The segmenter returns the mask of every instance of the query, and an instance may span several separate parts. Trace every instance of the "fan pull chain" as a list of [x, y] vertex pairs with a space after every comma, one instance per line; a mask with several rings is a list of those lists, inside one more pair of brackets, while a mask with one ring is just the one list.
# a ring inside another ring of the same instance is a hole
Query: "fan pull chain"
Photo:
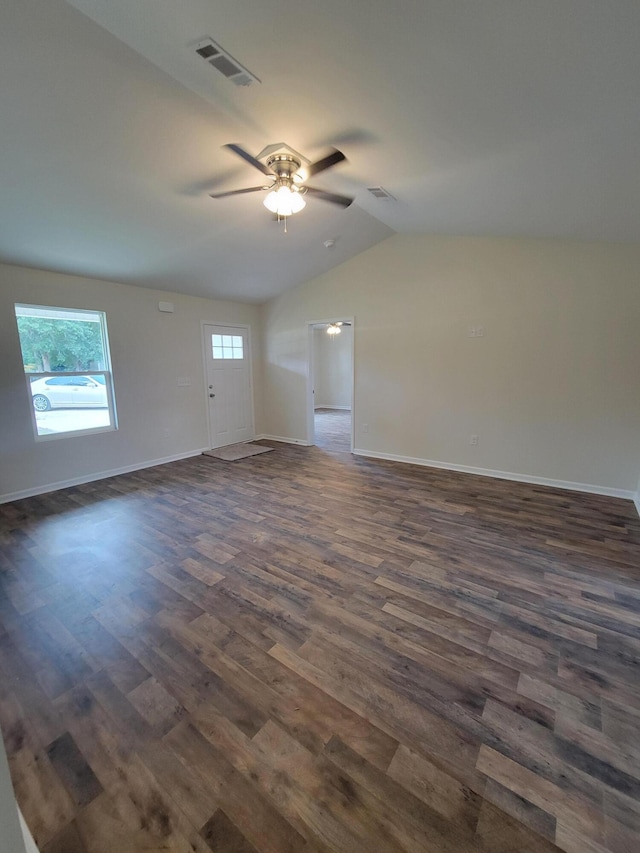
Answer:
[[284, 222], [284, 233], [286, 234], [288, 233], [287, 226], [287, 219], [288, 219], [287, 215], [282, 215], [278, 213], [277, 215], [277, 219], [278, 223], [283, 222]]

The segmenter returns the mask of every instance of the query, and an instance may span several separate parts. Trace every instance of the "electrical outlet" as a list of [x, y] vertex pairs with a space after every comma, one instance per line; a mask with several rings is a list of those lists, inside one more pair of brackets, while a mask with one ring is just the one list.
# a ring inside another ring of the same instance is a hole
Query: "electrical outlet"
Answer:
[[169, 439], [170, 437], [170, 430], [169, 428], [165, 428], [164, 430], [163, 428], [163, 438], [165, 439]]
[[477, 326], [476, 329], [476, 337], [480, 337], [484, 336], [484, 327], [482, 326]]
[[362, 427], [363, 434], [364, 433], [368, 433], [369, 427], [368, 423], [364, 423]]
[[471, 435], [469, 443], [473, 446], [477, 446], [479, 441], [479, 436], [474, 434], [475, 435]]

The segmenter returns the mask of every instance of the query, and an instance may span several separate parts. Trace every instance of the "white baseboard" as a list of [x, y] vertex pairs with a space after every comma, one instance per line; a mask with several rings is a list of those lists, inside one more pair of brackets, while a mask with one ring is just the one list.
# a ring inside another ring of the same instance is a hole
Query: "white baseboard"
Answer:
[[351, 406], [343, 406], [328, 404], [315, 404], [314, 410], [321, 409], [329, 409], [345, 411], [351, 411]]
[[635, 493], [630, 491], [619, 489], [594, 485], [519, 474], [511, 472], [474, 467], [418, 458], [402, 456], [360, 449], [353, 449], [354, 455], [412, 464], [422, 466], [501, 479], [574, 491], [627, 499], [634, 499]]
[[0, 503], [5, 503], [51, 492], [74, 486], [96, 481], [114, 476], [164, 464], [199, 455], [208, 448], [203, 448], [118, 468], [69, 479], [7, 494], [0, 495]]
[[257, 436], [252, 440], [270, 440], [307, 447], [310, 446], [309, 442], [303, 440], [267, 434], [261, 434]]
[[[496, 470], [461, 465], [354, 448], [353, 454], [365, 457], [393, 461], [446, 470], [557, 488], [632, 500], [640, 517], [640, 493], [589, 484], [538, 477]], [[2, 495], [0, 495], [0, 504], [22, 499], [135, 471], [197, 456], [209, 448], [204, 447], [199, 449], [88, 475]], [[298, 439], [267, 434], [259, 434], [253, 440], [271, 440], [305, 447], [312, 446], [306, 441]]]

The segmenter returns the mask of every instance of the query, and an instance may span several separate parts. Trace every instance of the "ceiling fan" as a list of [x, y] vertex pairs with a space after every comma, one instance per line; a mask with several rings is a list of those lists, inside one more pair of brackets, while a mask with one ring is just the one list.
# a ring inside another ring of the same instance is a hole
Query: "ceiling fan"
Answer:
[[238, 144], [226, 144], [227, 148], [258, 170], [269, 179], [270, 183], [264, 185], [210, 194], [212, 198], [217, 199], [230, 196], [265, 191], [269, 191], [264, 201], [264, 206], [278, 217], [287, 217], [303, 209], [306, 203], [303, 195], [310, 195], [345, 208], [353, 202], [353, 198], [330, 192], [306, 185], [306, 180], [346, 160], [345, 154], [336, 149], [321, 159], [304, 167], [301, 160], [293, 154], [286, 151], [273, 154], [268, 157], [265, 164], [250, 154]]
[[342, 327], [350, 327], [352, 323], [343, 321], [335, 321], [327, 324], [326, 332], [332, 338], [341, 333]]

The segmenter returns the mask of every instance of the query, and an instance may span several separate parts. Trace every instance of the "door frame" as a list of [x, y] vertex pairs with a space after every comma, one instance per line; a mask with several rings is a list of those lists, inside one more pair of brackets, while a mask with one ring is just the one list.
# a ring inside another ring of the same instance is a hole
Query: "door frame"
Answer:
[[218, 322], [210, 320], [201, 320], [201, 337], [203, 372], [203, 386], [205, 398], [205, 407], [207, 423], [208, 449], [214, 449], [212, 440], [213, 430], [210, 411], [209, 400], [207, 357], [207, 343], [205, 331], [205, 326], [215, 326], [225, 328], [233, 328], [247, 330], [247, 349], [249, 364], [249, 381], [250, 403], [251, 437], [247, 440], [251, 441], [255, 439], [255, 420], [253, 374], [252, 340], [251, 325], [244, 323]]
[[355, 421], [355, 316], [340, 315], [335, 318], [306, 321], [307, 337], [307, 378], [306, 397], [307, 445], [315, 445], [314, 404], [314, 381], [315, 377], [314, 352], [314, 326], [325, 325], [341, 321], [351, 324], [352, 341], [351, 352], [351, 374], [350, 389], [351, 411], [350, 452], [353, 453], [354, 449]]

